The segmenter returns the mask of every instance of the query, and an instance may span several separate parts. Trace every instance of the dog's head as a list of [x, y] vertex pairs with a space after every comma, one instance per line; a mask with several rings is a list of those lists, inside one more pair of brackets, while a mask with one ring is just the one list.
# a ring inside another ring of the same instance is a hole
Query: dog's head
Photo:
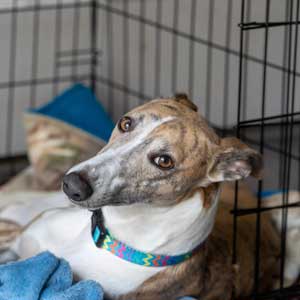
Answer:
[[197, 107], [184, 95], [178, 95], [173, 98], [154, 100], [133, 110], [120, 119], [112, 134], [110, 141], [96, 156], [73, 167], [63, 179], [63, 189], [72, 201], [81, 206], [94, 210], [106, 205], [127, 205], [133, 203], [150, 203], [154, 205], [171, 205], [183, 199], [191, 190], [218, 182], [242, 179], [250, 175], [259, 176], [262, 164], [260, 155], [235, 138], [220, 139], [197, 112]]

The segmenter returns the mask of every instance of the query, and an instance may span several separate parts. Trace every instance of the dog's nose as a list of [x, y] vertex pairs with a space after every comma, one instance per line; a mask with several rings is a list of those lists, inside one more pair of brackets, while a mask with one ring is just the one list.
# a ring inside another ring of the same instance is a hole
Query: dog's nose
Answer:
[[68, 174], [63, 177], [63, 190], [68, 197], [75, 201], [83, 201], [87, 199], [93, 194], [93, 190], [92, 188], [86, 179], [82, 177], [79, 173], [73, 172], [69, 174]]

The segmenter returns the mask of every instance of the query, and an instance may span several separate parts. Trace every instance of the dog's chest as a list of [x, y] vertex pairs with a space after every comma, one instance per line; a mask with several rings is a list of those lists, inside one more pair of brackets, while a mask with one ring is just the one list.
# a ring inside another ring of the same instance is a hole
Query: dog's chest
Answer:
[[[94, 279], [100, 283], [109, 296], [124, 294], [134, 291], [138, 287], [146, 280], [165, 269], [165, 267], [147, 267], [128, 262], [105, 250], [97, 248], [92, 239], [91, 232], [90, 215], [89, 211], [74, 208], [63, 211], [53, 211], [48, 212], [30, 226], [19, 239], [14, 248], [22, 258], [34, 255], [42, 250], [49, 250], [56, 255], [69, 261], [74, 272], [80, 279]], [[107, 207], [105, 219], [109, 221], [108, 227], [112, 234], [120, 240], [124, 241], [133, 247], [148, 253], [167, 253], [174, 255], [191, 251], [205, 239], [211, 230], [217, 201], [211, 207], [209, 212], [204, 211], [199, 193], [195, 193], [193, 197], [171, 208], [153, 208], [139, 205], [127, 208]]]
[[59, 253], [57, 254], [66, 258], [70, 263], [75, 274], [81, 279], [92, 279], [97, 281], [101, 284], [105, 291], [109, 296], [124, 294], [134, 290], [147, 279], [164, 269], [163, 267], [145, 267], [128, 262], [118, 257], [107, 251], [96, 247], [91, 238], [89, 230], [85, 230], [69, 247], [65, 247], [62, 249], [57, 249]]
[[[82, 229], [77, 228], [77, 232], [82, 232], [75, 237], [67, 232], [57, 230], [59, 223], [51, 222], [51, 226], [45, 226], [45, 219], [30, 227], [20, 238], [15, 248], [16, 252], [23, 258], [34, 255], [42, 251], [47, 250], [53, 252], [56, 256], [65, 258], [70, 264], [76, 278], [83, 279], [91, 279], [100, 283], [106, 294], [112, 297], [130, 292], [134, 290], [147, 279], [164, 269], [166, 267], [146, 267], [128, 262], [103, 249], [97, 248], [92, 239], [90, 229], [90, 223]], [[55, 235], [50, 234], [55, 231]], [[51, 236], [51, 239], [45, 238]], [[51, 215], [46, 216], [51, 218]], [[77, 224], [78, 228], [81, 225]]]

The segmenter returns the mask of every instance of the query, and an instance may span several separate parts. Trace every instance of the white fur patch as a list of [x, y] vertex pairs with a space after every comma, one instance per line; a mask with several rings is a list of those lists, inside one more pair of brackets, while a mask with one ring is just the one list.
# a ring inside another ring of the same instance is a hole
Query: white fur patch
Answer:
[[[14, 251], [22, 258], [34, 255], [42, 250], [49, 250], [56, 255], [69, 261], [75, 274], [84, 279], [92, 279], [100, 282], [107, 294], [111, 296], [123, 294], [132, 291], [145, 281], [167, 267], [147, 267], [134, 264], [121, 259], [107, 251], [96, 247], [93, 242], [90, 231], [90, 211], [78, 208], [70, 208], [66, 210], [59, 210], [49, 212], [27, 229], [14, 245]], [[141, 250], [161, 254], [169, 254], [173, 255], [188, 252], [206, 239], [212, 228], [218, 201], [217, 196], [209, 210], [203, 207], [203, 200], [199, 192], [192, 197], [172, 207], [152, 207], [145, 205], [135, 205], [120, 207], [107, 207], [102, 209], [107, 221], [107, 225], [114, 235], [124, 242]], [[61, 193], [61, 199], [65, 198]]]
[[208, 210], [203, 207], [203, 200], [201, 195], [198, 191], [191, 198], [171, 207], [155, 207], [148, 204], [134, 204], [127, 206], [107, 206], [102, 209], [106, 224], [113, 236], [127, 243], [131, 246], [141, 251], [169, 255], [178, 255], [189, 251], [197, 246], [205, 240], [211, 232], [214, 222], [218, 202], [216, 198], [211, 206]]

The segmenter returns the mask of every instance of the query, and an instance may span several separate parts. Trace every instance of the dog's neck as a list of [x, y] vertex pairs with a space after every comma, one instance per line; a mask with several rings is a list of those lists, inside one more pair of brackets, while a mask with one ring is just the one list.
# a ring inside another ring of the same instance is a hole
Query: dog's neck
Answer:
[[182, 201], [171, 207], [154, 207], [148, 204], [134, 204], [127, 206], [107, 206], [102, 209], [105, 225], [113, 236], [117, 239], [140, 251], [154, 254], [167, 255], [177, 255], [191, 251], [205, 241], [213, 227], [219, 194], [217, 186], [214, 191], [209, 195], [213, 198], [209, 200], [210, 205], [205, 205], [207, 202], [206, 193], [198, 191], [194, 193], [191, 197]]

